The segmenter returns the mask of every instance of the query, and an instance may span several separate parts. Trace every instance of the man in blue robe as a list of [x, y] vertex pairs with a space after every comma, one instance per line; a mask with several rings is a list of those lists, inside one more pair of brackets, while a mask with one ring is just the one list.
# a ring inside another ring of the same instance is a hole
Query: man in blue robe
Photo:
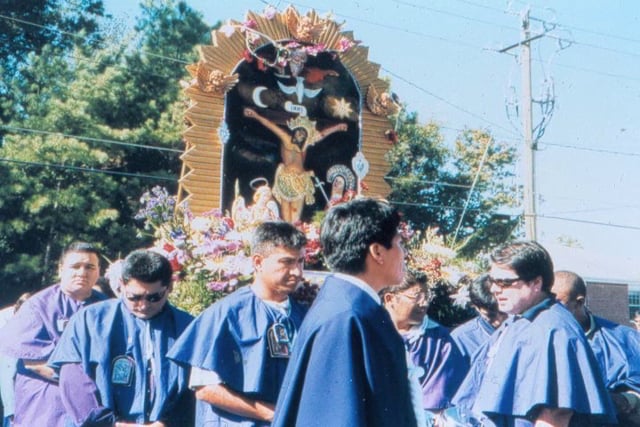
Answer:
[[420, 409], [425, 411], [426, 419], [434, 419], [443, 409], [448, 408], [457, 389], [464, 378], [468, 369], [468, 363], [451, 337], [448, 330], [427, 316], [430, 298], [430, 292], [427, 286], [427, 277], [422, 273], [415, 272], [407, 275], [401, 285], [385, 288], [380, 293], [384, 307], [388, 310], [396, 328], [402, 337], [408, 356], [409, 372], [417, 371], [416, 378], [420, 386]]
[[100, 275], [99, 252], [94, 245], [83, 242], [74, 242], [65, 249], [59, 264], [59, 283], [48, 287], [30, 297], [16, 314], [0, 332], [0, 351], [7, 356], [19, 360], [15, 380], [14, 427], [32, 427], [36, 426], [65, 427], [65, 413], [55, 372], [46, 363], [68, 322], [80, 308], [106, 298], [92, 289]]
[[616, 408], [620, 425], [629, 426], [640, 426], [640, 333], [632, 328], [618, 324], [592, 314], [586, 306], [587, 289], [584, 280], [575, 273], [567, 271], [556, 271], [552, 290], [556, 297], [574, 316], [584, 331], [598, 362], [604, 377], [605, 384], [610, 393]]
[[454, 403], [462, 409], [487, 416], [498, 426], [521, 426], [546, 425], [561, 427], [569, 425], [585, 426], [592, 422], [601, 423], [616, 423], [615, 410], [604, 385], [596, 360], [583, 332], [571, 314], [554, 299], [551, 289], [553, 282], [553, 264], [547, 251], [536, 242], [525, 241], [507, 244], [496, 249], [491, 255], [490, 284], [500, 310], [511, 314], [485, 345], [475, 353], [470, 370], [454, 398]]
[[500, 311], [495, 297], [490, 291], [489, 275], [483, 274], [472, 281], [469, 287], [469, 295], [470, 303], [477, 312], [478, 316], [453, 329], [451, 335], [469, 364], [473, 355], [484, 343], [488, 341], [493, 332], [498, 328], [507, 317], [506, 313]]
[[388, 313], [381, 305], [378, 292], [385, 287], [401, 283], [405, 273], [404, 251], [399, 231], [400, 217], [397, 211], [384, 202], [370, 199], [358, 199], [331, 207], [322, 223], [320, 237], [325, 259], [334, 273], [325, 280], [298, 334], [277, 405], [273, 427], [302, 426], [306, 427], [323, 426], [375, 427], [379, 426], [408, 427], [416, 425], [416, 418], [411, 401], [405, 350], [401, 339]]
[[77, 314], [70, 322], [48, 362], [59, 373], [62, 398], [68, 419], [68, 425], [88, 427], [112, 426], [115, 422], [157, 427], [179, 427], [192, 425], [193, 397], [188, 387], [188, 371], [165, 358], [168, 350], [192, 319], [191, 315], [170, 305], [167, 300], [172, 288], [172, 271], [170, 263], [163, 255], [147, 250], [137, 250], [128, 255], [123, 262], [120, 297], [91, 306]]
[[196, 390], [197, 405], [196, 426], [268, 426], [273, 418], [273, 412], [296, 333], [307, 309], [289, 297], [302, 279], [306, 240], [303, 233], [287, 222], [266, 222], [259, 225], [254, 232], [251, 251], [254, 269], [254, 279], [251, 285], [243, 287], [214, 304], [199, 315], [174, 346], [168, 356], [177, 362], [191, 367], [190, 386]]

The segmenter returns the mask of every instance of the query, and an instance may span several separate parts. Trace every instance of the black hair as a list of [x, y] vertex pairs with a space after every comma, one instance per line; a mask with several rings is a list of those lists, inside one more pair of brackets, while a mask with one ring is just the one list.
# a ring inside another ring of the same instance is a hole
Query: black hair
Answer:
[[541, 245], [534, 241], [519, 241], [517, 242], [508, 243], [497, 248], [491, 253], [491, 261], [500, 266], [505, 266], [514, 270], [520, 278], [526, 281], [533, 280], [539, 276], [542, 278], [542, 290], [550, 294], [554, 279], [553, 262], [547, 250]]
[[469, 286], [469, 296], [471, 304], [477, 308], [486, 310], [491, 313], [499, 311], [498, 303], [494, 295], [490, 291], [491, 284], [490, 283], [488, 274], [483, 274], [472, 281]]
[[304, 248], [307, 242], [306, 238], [303, 232], [299, 230], [290, 223], [282, 221], [270, 221], [259, 224], [255, 229], [252, 241], [251, 248], [252, 254], [259, 254], [266, 255], [277, 247], [281, 247], [296, 250], [300, 250]]
[[556, 271], [554, 275], [554, 279], [561, 283], [564, 282], [564, 286], [567, 286], [569, 291], [568, 296], [570, 301], [575, 301], [579, 296], [586, 297], [587, 291], [586, 285], [582, 277], [575, 273], [570, 271], [562, 270], [560, 271]]
[[350, 274], [358, 274], [365, 271], [365, 261], [371, 244], [378, 243], [387, 248], [391, 247], [393, 238], [398, 234], [398, 228], [400, 224], [400, 215], [398, 211], [387, 203], [382, 201], [368, 198], [361, 198], [337, 205], [330, 209], [321, 225], [320, 240], [326, 262], [331, 269], [335, 271]]
[[386, 287], [379, 291], [380, 298], [384, 301], [384, 296], [387, 294], [396, 294], [418, 285], [424, 290], [427, 291], [428, 289], [428, 280], [427, 275], [423, 272], [413, 270], [406, 273], [404, 278], [401, 284], [393, 286]]
[[95, 254], [100, 262], [100, 255], [101, 257], [100, 251], [97, 246], [91, 243], [80, 241], [75, 241], [67, 246], [64, 250], [60, 259], [61, 264], [69, 253], [80, 252], [91, 253]]
[[172, 270], [171, 265], [167, 258], [155, 252], [147, 250], [137, 250], [132, 252], [125, 258], [122, 268], [122, 280], [126, 285], [131, 279], [135, 279], [145, 283], [152, 283], [160, 281], [163, 286], [168, 286], [172, 280]]

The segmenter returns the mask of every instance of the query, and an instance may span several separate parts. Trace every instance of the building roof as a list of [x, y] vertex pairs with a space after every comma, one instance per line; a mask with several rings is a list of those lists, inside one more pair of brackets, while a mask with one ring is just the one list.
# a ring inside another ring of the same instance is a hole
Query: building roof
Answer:
[[630, 255], [622, 257], [611, 256], [606, 254], [587, 251], [581, 248], [563, 246], [556, 244], [544, 244], [545, 247], [551, 255], [554, 263], [554, 270], [567, 270], [572, 271], [578, 274], [588, 281], [595, 282], [628, 284], [632, 288], [640, 289], [640, 259]]

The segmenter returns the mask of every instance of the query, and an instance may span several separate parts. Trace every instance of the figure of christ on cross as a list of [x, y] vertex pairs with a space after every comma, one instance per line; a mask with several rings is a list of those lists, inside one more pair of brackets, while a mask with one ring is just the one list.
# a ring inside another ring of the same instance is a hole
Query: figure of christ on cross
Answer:
[[304, 203], [311, 205], [314, 201], [314, 185], [312, 180], [313, 172], [304, 169], [305, 158], [308, 147], [322, 140], [331, 134], [340, 131], [348, 131], [347, 123], [341, 123], [331, 126], [319, 131], [315, 128], [315, 122], [306, 117], [298, 117], [288, 121], [289, 132], [250, 108], [244, 108], [244, 116], [255, 120], [276, 135], [280, 141], [281, 162], [278, 166], [276, 171], [273, 188], [273, 195], [280, 205], [280, 212], [283, 220], [292, 223], [299, 221]]

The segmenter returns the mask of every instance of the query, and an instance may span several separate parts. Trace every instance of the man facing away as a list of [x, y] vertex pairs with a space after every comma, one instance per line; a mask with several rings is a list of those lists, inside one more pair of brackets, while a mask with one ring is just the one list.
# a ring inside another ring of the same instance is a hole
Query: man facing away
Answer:
[[172, 288], [172, 271], [170, 263], [163, 255], [147, 250], [138, 250], [128, 254], [123, 263], [119, 298], [92, 305], [75, 316], [62, 336], [48, 363], [59, 373], [62, 399], [69, 421], [68, 426], [127, 426], [180, 427], [189, 425], [193, 400], [188, 389], [188, 372], [164, 357], [168, 350], [192, 319], [191, 315], [170, 305], [167, 300]]
[[454, 397], [454, 404], [477, 414], [484, 413], [498, 426], [545, 426], [564, 427], [569, 425], [584, 426], [590, 422], [615, 423], [615, 412], [601, 377], [597, 363], [582, 330], [566, 309], [556, 302], [550, 290], [554, 279], [552, 261], [547, 251], [536, 242], [526, 241], [506, 244], [494, 250], [491, 255], [490, 282], [500, 310], [511, 315], [475, 354], [470, 371]]
[[467, 361], [469, 363], [476, 350], [482, 346], [489, 339], [492, 334], [502, 323], [507, 318], [507, 314], [499, 310], [497, 301], [494, 296], [490, 291], [489, 274], [483, 274], [472, 281], [469, 287], [469, 294], [470, 302], [478, 314], [476, 317], [466, 322], [452, 330], [451, 335]]
[[427, 314], [430, 298], [430, 292], [427, 286], [427, 277], [422, 273], [409, 273], [401, 285], [384, 288], [380, 294], [384, 306], [389, 312], [396, 328], [401, 336], [407, 352], [410, 377], [414, 378], [420, 386], [419, 395], [420, 411], [425, 411], [425, 418], [433, 420], [443, 409], [448, 408], [457, 389], [464, 378], [468, 369], [468, 364], [446, 328], [429, 318]]
[[411, 402], [404, 346], [386, 310], [382, 307], [377, 293], [385, 287], [401, 283], [405, 272], [404, 251], [398, 228], [400, 224], [400, 214], [386, 203], [370, 199], [357, 199], [331, 208], [322, 223], [320, 237], [326, 261], [334, 273], [323, 284], [298, 334], [277, 405], [273, 427], [296, 426], [368, 426], [416, 426], [416, 419]]
[[552, 291], [556, 296], [557, 300], [565, 306], [576, 319], [584, 331], [599, 364], [604, 377], [605, 384], [610, 393], [618, 414], [619, 425], [630, 426], [640, 426], [640, 334], [632, 328], [615, 323], [594, 315], [589, 311], [586, 305], [587, 288], [584, 281], [578, 274], [568, 271], [556, 271]]
[[65, 412], [63, 407], [56, 374], [46, 363], [68, 322], [81, 307], [105, 299], [105, 296], [92, 289], [100, 274], [98, 249], [94, 245], [84, 242], [74, 242], [65, 249], [59, 263], [59, 283], [52, 285], [30, 297], [16, 314], [0, 332], [0, 348], [3, 353], [18, 360], [18, 366], [15, 381], [15, 403], [14, 427], [23, 427], [45, 426], [49, 427], [65, 427]]
[[190, 386], [195, 389], [197, 399], [196, 426], [268, 426], [273, 418], [273, 412], [296, 333], [306, 309], [289, 297], [302, 279], [306, 240], [303, 233], [287, 222], [264, 222], [255, 229], [251, 248], [254, 271], [254, 279], [251, 285], [242, 287], [230, 295], [215, 303], [198, 316], [173, 347], [168, 356], [177, 362], [191, 367]]

